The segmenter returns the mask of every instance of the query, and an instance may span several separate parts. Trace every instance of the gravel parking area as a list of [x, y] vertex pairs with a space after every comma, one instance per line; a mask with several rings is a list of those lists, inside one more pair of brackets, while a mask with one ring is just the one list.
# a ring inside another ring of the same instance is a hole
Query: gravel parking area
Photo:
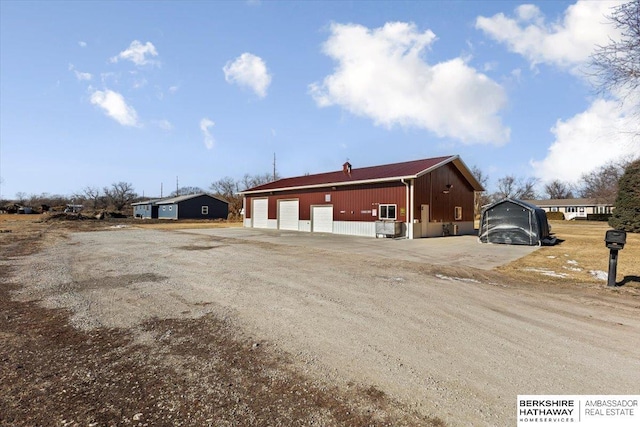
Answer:
[[216, 229], [200, 229], [182, 230], [185, 232], [204, 235], [231, 238], [244, 240], [327, 250], [334, 252], [340, 252], [346, 255], [358, 255], [378, 257], [436, 265], [471, 267], [484, 270], [490, 270], [522, 257], [538, 249], [536, 246], [521, 246], [479, 243], [477, 236], [466, 235], [441, 238], [415, 239], [396, 238], [398, 239], [360, 237], [330, 234], [242, 228], [218, 228]]
[[73, 326], [86, 332], [106, 328], [120, 328], [134, 334], [136, 344], [155, 346], [163, 344], [142, 327], [145, 322], [169, 320], [194, 321], [208, 315], [230, 320], [243, 336], [249, 336], [264, 349], [288, 355], [299, 373], [345, 390], [354, 385], [381, 391], [407, 411], [443, 419], [449, 425], [515, 425], [515, 403], [517, 394], [634, 394], [640, 383], [640, 306], [633, 296], [591, 289], [573, 290], [508, 282], [499, 274], [469, 263], [463, 256], [458, 264], [428, 263], [428, 259], [398, 259], [389, 255], [388, 243], [382, 252], [367, 250], [345, 250], [345, 245], [323, 244], [317, 246], [279, 241], [275, 233], [252, 238], [243, 230], [202, 230], [191, 232], [124, 229], [76, 234], [34, 255], [12, 261], [17, 268], [11, 282], [22, 284], [12, 295], [19, 301], [36, 301], [43, 307], [69, 309]]

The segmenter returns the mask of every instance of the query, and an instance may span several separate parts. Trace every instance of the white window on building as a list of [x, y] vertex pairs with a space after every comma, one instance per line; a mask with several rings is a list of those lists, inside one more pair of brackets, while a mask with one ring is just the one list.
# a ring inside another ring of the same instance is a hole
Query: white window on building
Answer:
[[169, 211], [172, 211], [172, 205], [169, 205]]
[[457, 205], [454, 209], [454, 219], [457, 220], [462, 220], [462, 207], [458, 206]]
[[207, 206], [203, 206], [202, 205], [201, 210], [202, 215], [208, 215], [209, 211], [209, 207]]
[[379, 217], [380, 219], [393, 220], [397, 219], [396, 212], [397, 205], [393, 204], [380, 204], [379, 207]]
[[558, 207], [551, 207], [550, 210], [552, 212], [558, 212]]
[[163, 206], [162, 209], [162, 211], [166, 211], [166, 206]]

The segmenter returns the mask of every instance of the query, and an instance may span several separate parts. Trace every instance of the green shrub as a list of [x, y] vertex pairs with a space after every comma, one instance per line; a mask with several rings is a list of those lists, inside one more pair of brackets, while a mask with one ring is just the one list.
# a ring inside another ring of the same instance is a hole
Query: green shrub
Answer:
[[598, 214], [587, 214], [587, 220], [592, 221], [608, 221], [612, 215], [611, 213], [600, 213]]
[[548, 220], [565, 220], [564, 213], [560, 212], [546, 212], [546, 216]]
[[640, 233], [640, 159], [638, 159], [628, 165], [618, 184], [618, 192], [615, 204], [615, 209], [609, 221], [609, 225], [616, 229], [627, 231], [627, 232]]

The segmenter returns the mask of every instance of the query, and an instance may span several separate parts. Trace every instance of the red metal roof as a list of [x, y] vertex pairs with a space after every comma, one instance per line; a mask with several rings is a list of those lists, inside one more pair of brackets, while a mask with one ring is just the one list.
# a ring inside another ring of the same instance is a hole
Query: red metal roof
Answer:
[[240, 193], [249, 193], [296, 188], [336, 185], [343, 185], [353, 183], [357, 183], [383, 181], [405, 178], [414, 178], [424, 172], [454, 160], [458, 159], [458, 156], [445, 156], [377, 166], [359, 168], [353, 166], [349, 174], [341, 170], [332, 172], [281, 179], [276, 181], [258, 186], [245, 190]]

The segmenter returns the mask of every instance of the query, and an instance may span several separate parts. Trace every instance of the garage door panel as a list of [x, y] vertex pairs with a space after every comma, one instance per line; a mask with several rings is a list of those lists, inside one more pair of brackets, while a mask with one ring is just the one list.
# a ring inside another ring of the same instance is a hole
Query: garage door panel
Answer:
[[278, 223], [279, 229], [285, 230], [289, 230], [298, 231], [299, 217], [299, 200], [282, 200], [278, 202]]
[[333, 205], [327, 206], [312, 206], [312, 232], [320, 232], [333, 233]]
[[254, 199], [252, 202], [252, 208], [253, 228], [268, 228], [268, 199]]

